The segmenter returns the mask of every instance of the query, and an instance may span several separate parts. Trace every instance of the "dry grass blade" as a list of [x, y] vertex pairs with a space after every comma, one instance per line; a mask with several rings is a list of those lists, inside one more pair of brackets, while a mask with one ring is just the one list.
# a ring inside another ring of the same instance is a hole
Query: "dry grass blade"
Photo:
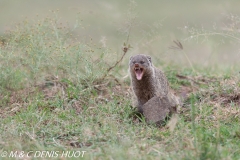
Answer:
[[188, 56], [183, 49], [183, 47], [182, 43], [178, 40], [175, 40], [173, 41], [176, 46], [170, 46], [169, 49], [180, 50], [182, 51], [187, 60], [193, 71], [193, 72], [197, 73], [196, 72]]
[[174, 42], [176, 46], [170, 46], [169, 49], [179, 50], [183, 50], [183, 46], [180, 41], [176, 40], [172, 41]]

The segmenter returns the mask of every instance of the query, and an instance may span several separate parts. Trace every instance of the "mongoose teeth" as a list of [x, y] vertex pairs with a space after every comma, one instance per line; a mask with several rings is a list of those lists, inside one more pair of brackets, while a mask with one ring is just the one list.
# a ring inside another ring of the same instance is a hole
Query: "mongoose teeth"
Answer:
[[141, 70], [139, 71], [143, 71], [143, 68], [137, 67], [135, 67], [134, 70], [136, 71]]
[[140, 70], [140, 67], [135, 67], [135, 71]]

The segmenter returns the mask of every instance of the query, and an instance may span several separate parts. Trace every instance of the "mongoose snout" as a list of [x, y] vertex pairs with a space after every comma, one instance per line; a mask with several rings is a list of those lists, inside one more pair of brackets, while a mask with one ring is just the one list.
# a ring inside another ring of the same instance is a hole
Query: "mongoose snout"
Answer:
[[133, 65], [135, 66], [134, 69], [137, 80], [141, 80], [143, 76], [143, 68], [138, 65], [140, 64], [136, 63]]

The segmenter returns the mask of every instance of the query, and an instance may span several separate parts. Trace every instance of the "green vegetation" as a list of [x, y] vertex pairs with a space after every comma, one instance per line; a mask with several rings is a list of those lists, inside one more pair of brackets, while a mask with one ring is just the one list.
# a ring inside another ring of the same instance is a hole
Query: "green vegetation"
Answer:
[[[127, 71], [127, 63], [130, 50], [120, 51], [87, 41], [82, 41], [75, 38], [73, 28], [66, 27], [56, 18], [46, 18], [33, 22], [25, 20], [10, 31], [1, 36], [0, 54], [0, 156], [3, 151], [22, 151], [26, 152], [34, 151], [30, 154], [33, 158], [35, 151], [87, 151], [81, 159], [198, 159], [202, 160], [209, 159], [240, 159], [240, 77], [235, 70], [221, 70], [199, 65], [195, 65], [191, 61], [188, 50], [183, 51], [184, 47], [180, 48], [183, 52], [177, 52], [179, 44], [171, 49], [176, 49], [176, 54], [186, 60], [186, 65], [178, 64], [167, 64], [154, 55], [154, 64], [163, 64], [163, 69], [169, 80], [170, 85], [183, 100], [183, 106], [178, 116], [173, 118], [164, 126], [159, 128], [155, 126], [147, 124], [135, 115], [131, 97], [130, 80], [122, 78]], [[240, 38], [237, 29], [230, 33], [218, 32], [217, 36], [224, 36], [229, 35]], [[206, 31], [206, 36], [210, 37], [217, 35]], [[128, 22], [134, 21], [134, 17], [129, 16]], [[126, 37], [126, 48], [131, 41]], [[132, 33], [128, 30], [125, 36], [129, 37]], [[71, 159], [58, 156], [56, 159]], [[131, 24], [127, 23], [128, 28], [135, 27]], [[198, 32], [188, 32], [194, 36]], [[239, 43], [238, 39], [234, 38], [236, 43]]]

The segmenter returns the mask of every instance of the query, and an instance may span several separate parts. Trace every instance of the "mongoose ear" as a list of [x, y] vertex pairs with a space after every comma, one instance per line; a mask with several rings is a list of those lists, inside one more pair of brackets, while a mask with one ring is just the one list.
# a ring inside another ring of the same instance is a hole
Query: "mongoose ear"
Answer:
[[131, 62], [133, 58], [133, 57], [132, 55], [129, 59], [129, 63], [131, 63]]
[[152, 63], [151, 56], [148, 55], [146, 56], [150, 63]]
[[132, 59], [132, 55], [129, 59], [129, 64], [131, 64]]

